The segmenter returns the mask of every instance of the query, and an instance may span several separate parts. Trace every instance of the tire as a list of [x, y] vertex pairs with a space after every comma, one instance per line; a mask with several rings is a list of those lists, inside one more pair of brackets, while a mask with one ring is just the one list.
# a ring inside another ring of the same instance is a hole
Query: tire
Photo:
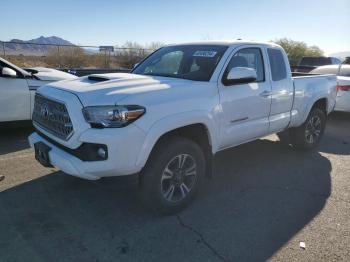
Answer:
[[327, 118], [325, 112], [318, 108], [313, 108], [310, 113], [308, 117], [304, 123], [300, 126], [296, 128], [292, 128], [289, 130], [290, 136], [290, 141], [292, 145], [296, 148], [301, 149], [312, 149], [318, 146], [320, 142], [324, 132], [326, 124], [326, 120]]
[[205, 173], [205, 157], [199, 145], [189, 139], [181, 137], [172, 137], [160, 143], [153, 151], [140, 177], [141, 193], [141, 197], [146, 206], [159, 214], [172, 214], [180, 211], [190, 204], [193, 200], [195, 196]]

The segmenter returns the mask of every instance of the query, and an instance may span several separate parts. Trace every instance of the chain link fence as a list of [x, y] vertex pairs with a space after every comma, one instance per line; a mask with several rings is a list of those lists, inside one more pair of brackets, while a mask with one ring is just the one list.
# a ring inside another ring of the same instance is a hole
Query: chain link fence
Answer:
[[137, 63], [153, 51], [152, 49], [126, 47], [108, 46], [89, 46], [67, 45], [39, 44], [35, 43], [19, 42], [12, 41], [10, 42], [0, 42], [2, 51], [1, 56], [7, 60], [21, 67], [27, 68], [30, 67], [49, 67], [64, 70], [97, 69], [106, 71], [121, 70], [127, 70], [133, 67], [133, 65]]

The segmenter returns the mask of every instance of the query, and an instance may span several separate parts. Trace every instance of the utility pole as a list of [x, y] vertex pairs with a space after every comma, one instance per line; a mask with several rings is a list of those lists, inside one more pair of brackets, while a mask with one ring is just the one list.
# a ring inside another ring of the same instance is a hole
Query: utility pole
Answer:
[[60, 47], [61, 46], [57, 45], [57, 52], [58, 60], [59, 68], [61, 68], [60, 57]]
[[3, 53], [4, 59], [6, 55], [5, 50], [5, 44], [6, 43], [2, 42], [3, 49]]

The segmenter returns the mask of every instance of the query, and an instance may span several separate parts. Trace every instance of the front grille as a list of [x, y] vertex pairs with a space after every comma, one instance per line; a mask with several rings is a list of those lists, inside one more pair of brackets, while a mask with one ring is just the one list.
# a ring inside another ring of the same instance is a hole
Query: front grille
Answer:
[[33, 122], [40, 127], [59, 138], [64, 140], [68, 140], [73, 133], [73, 126], [66, 107], [65, 104], [45, 97], [36, 93], [35, 98], [33, 114]]

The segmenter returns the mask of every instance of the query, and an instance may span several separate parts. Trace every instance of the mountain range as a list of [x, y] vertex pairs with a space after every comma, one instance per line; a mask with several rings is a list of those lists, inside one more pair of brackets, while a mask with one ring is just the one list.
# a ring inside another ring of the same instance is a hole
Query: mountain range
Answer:
[[66, 40], [56, 36], [52, 36], [48, 37], [41, 36], [35, 39], [27, 40], [13, 39], [5, 43], [6, 53], [19, 55], [17, 54], [22, 54], [29, 55], [27, 54], [40, 55], [46, 53], [50, 47], [50, 45], [75, 45], [70, 42]]

